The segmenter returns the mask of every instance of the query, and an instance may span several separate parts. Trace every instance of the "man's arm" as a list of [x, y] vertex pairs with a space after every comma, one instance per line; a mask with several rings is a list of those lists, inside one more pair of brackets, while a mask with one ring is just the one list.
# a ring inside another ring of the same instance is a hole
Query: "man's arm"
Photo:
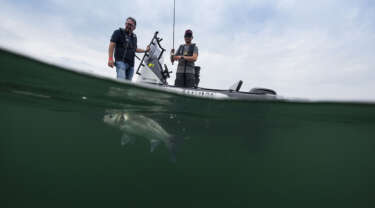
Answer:
[[198, 55], [198, 49], [195, 45], [194, 51], [192, 56], [172, 56], [171, 58], [172, 62], [174, 61], [183, 59], [189, 62], [193, 62], [197, 61]]
[[193, 56], [181, 56], [180, 60], [181, 59], [185, 59], [187, 61], [193, 62], [197, 61], [198, 55], [197, 53], [194, 53]]
[[149, 51], [150, 50], [150, 46], [147, 46], [146, 50], [138, 48], [136, 50], [137, 53], [144, 53]]
[[197, 61], [198, 55], [197, 53], [194, 53], [193, 56], [174, 56], [173, 55], [172, 60], [176, 61], [174, 60], [179, 60], [183, 59], [190, 62], [194, 62]]
[[108, 66], [112, 68], [114, 67], [113, 55], [114, 49], [116, 45], [116, 43], [114, 42], [110, 42], [108, 52]]

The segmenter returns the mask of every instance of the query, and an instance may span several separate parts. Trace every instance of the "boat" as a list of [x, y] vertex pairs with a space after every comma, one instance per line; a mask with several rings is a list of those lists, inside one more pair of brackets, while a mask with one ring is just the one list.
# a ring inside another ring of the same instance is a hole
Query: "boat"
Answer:
[[270, 100], [279, 99], [275, 90], [264, 88], [252, 88], [249, 92], [240, 91], [243, 81], [241, 80], [237, 81], [227, 89], [217, 89], [203, 88], [198, 86], [199, 82], [199, 78], [200, 66], [195, 67], [196, 82], [196, 86], [193, 88], [187, 88], [177, 87], [173, 85], [169, 85], [167, 81], [173, 71], [169, 71], [167, 66], [164, 62], [163, 56], [166, 50], [162, 47], [161, 43], [163, 39], [158, 36], [158, 31], [156, 31], [150, 43], [150, 51], [145, 53], [139, 64], [136, 72], [139, 76], [136, 82], [142, 85], [147, 85], [148, 87], [155, 88], [186, 95], [197, 97], [202, 97], [220, 99], [254, 100]]

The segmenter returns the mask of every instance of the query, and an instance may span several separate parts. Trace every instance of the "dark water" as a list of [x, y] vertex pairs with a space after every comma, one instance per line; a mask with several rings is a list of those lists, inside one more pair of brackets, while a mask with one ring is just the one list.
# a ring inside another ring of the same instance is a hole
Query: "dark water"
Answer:
[[180, 96], [142, 88], [128, 84], [81, 75], [0, 50], [0, 175], [1, 207], [248, 207], [375, 207], [375, 104], [370, 104], [218, 101]]

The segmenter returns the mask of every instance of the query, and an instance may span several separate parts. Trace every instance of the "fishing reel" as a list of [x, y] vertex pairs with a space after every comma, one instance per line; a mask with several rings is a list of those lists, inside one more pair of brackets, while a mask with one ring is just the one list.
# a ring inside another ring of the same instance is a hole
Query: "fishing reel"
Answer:
[[166, 81], [167, 78], [170, 78], [170, 74], [174, 72], [168, 70], [168, 68], [166, 64], [164, 64], [164, 71], [163, 69], [162, 74]]

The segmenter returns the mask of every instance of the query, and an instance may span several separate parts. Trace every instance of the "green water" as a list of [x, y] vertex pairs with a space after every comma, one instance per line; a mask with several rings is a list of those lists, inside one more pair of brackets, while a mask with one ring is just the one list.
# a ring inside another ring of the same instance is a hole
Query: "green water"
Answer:
[[[0, 50], [0, 207], [307, 207], [375, 207], [375, 104], [218, 101], [180, 96], [142, 88], [128, 84], [83, 75]], [[160, 144], [151, 152], [150, 139], [156, 139]], [[123, 118], [115, 122], [109, 122], [105, 119]], [[122, 138], [130, 138], [132, 142], [126, 143]]]

